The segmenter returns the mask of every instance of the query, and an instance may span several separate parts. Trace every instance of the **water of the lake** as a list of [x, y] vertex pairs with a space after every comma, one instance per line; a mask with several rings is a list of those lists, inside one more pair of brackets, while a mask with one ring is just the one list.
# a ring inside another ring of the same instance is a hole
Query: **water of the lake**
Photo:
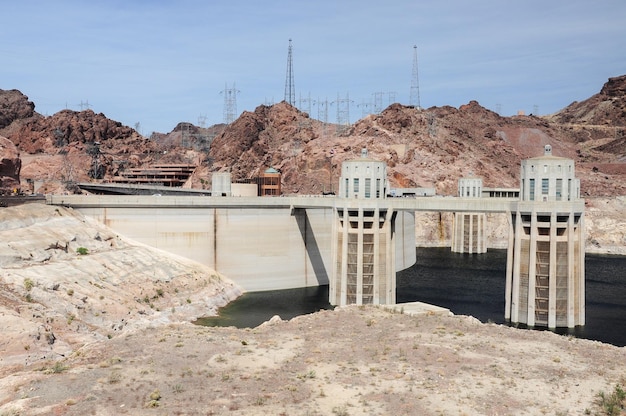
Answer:
[[[449, 248], [417, 248], [417, 264], [397, 274], [397, 303], [417, 301], [429, 303], [447, 308], [457, 315], [471, 315], [482, 321], [506, 324], [504, 320], [504, 293], [506, 269], [506, 250], [490, 250], [485, 254], [475, 255], [452, 253]], [[618, 256], [586, 254], [586, 325], [570, 330], [561, 328], [556, 332], [600, 341], [620, 346], [626, 346], [626, 256]], [[328, 286], [308, 288], [247, 293], [220, 310], [218, 317], [202, 318], [195, 322], [202, 325], [219, 326], [254, 327], [276, 315], [286, 319], [324, 309], [333, 309], [328, 302]]]

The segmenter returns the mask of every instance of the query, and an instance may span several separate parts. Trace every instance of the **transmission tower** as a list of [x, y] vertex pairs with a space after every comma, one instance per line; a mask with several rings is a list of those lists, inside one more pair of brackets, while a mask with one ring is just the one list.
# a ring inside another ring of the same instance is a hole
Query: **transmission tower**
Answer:
[[420, 99], [419, 89], [418, 68], [417, 47], [418, 46], [414, 45], [414, 50], [413, 65], [411, 82], [410, 95], [410, 105], [414, 106], [419, 109], [421, 108]]
[[284, 100], [291, 105], [295, 107], [295, 90], [293, 68], [292, 45], [292, 39], [289, 39], [289, 41], [287, 67], [285, 86], [285, 91]]
[[299, 103], [298, 108], [302, 111], [306, 112], [310, 117], [311, 113], [311, 105], [315, 103], [311, 98], [310, 93], [309, 91], [308, 98], [302, 98], [302, 96], [299, 96]]
[[388, 96], [388, 105], [394, 104], [395, 100], [395, 92], [376, 92], [372, 94], [373, 96], [373, 110], [375, 114], [380, 114], [383, 110], [383, 98], [386, 93]]
[[237, 116], [236, 95], [240, 92], [235, 88], [235, 84], [233, 82], [233, 87], [229, 89], [226, 83], [225, 85], [225, 89], [220, 93], [224, 94], [224, 123], [229, 124], [233, 122]]
[[340, 98], [338, 94], [337, 101], [330, 104], [337, 104], [337, 133], [340, 134], [347, 130], [350, 125], [350, 117], [349, 113], [350, 103], [352, 102], [349, 98], [349, 94], [346, 94], [346, 98]]
[[318, 97], [317, 103], [318, 113], [318, 120], [319, 120], [326, 124], [328, 123], [328, 107], [329, 103], [327, 98], [321, 101]]
[[357, 107], [360, 107], [362, 110], [361, 116], [363, 118], [371, 114], [371, 109], [372, 105], [371, 102], [366, 102], [364, 99], [361, 104], [357, 104]]
[[91, 106], [88, 101], [88, 100], [84, 102], [83, 103], [82, 99], [79, 105], [81, 111], [88, 109], [87, 110], [91, 107]]

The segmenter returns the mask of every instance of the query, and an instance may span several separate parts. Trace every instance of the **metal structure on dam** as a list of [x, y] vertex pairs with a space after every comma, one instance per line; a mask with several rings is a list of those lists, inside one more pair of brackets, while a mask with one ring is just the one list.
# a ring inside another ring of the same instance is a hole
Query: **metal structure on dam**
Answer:
[[47, 204], [68, 206], [107, 225], [120, 234], [145, 244], [203, 263], [231, 279], [247, 291], [275, 290], [328, 284], [330, 304], [395, 304], [395, 273], [413, 265], [416, 261], [415, 212], [490, 213], [506, 213], [509, 226], [505, 304], [505, 318], [514, 323], [553, 327], [572, 327], [584, 324], [584, 200], [579, 198], [579, 185], [573, 174], [573, 160], [553, 157], [546, 146], [546, 155], [522, 162], [521, 198], [440, 197], [387, 198], [386, 164], [368, 158], [366, 153], [359, 159], [343, 162], [338, 196], [259, 197], [205, 196], [160, 196], [48, 195]]

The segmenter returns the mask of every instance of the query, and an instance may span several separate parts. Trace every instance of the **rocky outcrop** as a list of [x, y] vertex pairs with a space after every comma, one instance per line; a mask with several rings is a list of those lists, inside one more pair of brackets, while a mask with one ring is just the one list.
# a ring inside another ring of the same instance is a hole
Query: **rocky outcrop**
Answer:
[[562, 110], [552, 116], [551, 120], [563, 124], [576, 124], [597, 125], [611, 127], [626, 127], [626, 75], [609, 78], [600, 91], [600, 92], [585, 100], [578, 102], [574, 102]]
[[21, 161], [16, 146], [11, 141], [4, 137], [0, 136], [0, 195], [10, 193], [20, 188], [20, 177]]
[[151, 151], [150, 143], [133, 129], [115, 121], [109, 119], [102, 113], [97, 114], [90, 110], [81, 111], [63, 110], [52, 116], [33, 120], [22, 126], [15, 134], [11, 135], [12, 141], [23, 151], [28, 153], [55, 152], [69, 145], [76, 146], [82, 149], [87, 149], [87, 146], [96, 142], [100, 143], [104, 151], [115, 149], [116, 153], [139, 153]]
[[35, 108], [35, 104], [27, 99], [29, 98], [17, 90], [4, 90], [0, 89], [0, 131], [9, 126], [15, 121], [29, 119], [37, 115], [34, 110]]

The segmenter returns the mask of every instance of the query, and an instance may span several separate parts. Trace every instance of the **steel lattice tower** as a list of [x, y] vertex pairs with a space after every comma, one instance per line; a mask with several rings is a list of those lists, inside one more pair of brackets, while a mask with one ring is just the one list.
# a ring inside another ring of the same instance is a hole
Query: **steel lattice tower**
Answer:
[[225, 83], [225, 88], [222, 92], [224, 95], [224, 123], [229, 124], [233, 122], [237, 116], [236, 96], [239, 91], [235, 89], [235, 85], [233, 82], [233, 87], [229, 89]]
[[284, 100], [291, 105], [295, 107], [295, 90], [293, 68], [292, 45], [292, 39], [289, 39], [288, 56], [286, 76]]
[[350, 125], [350, 117], [349, 110], [351, 101], [352, 102], [349, 98], [349, 94], [347, 93], [345, 98], [340, 98], [338, 93], [337, 101], [330, 104], [337, 104], [337, 133], [340, 134], [347, 130]]
[[410, 104], [418, 108], [421, 108], [420, 99], [419, 89], [418, 68], [417, 47], [418, 46], [414, 45], [414, 50], [413, 65], [411, 82], [410, 95]]

